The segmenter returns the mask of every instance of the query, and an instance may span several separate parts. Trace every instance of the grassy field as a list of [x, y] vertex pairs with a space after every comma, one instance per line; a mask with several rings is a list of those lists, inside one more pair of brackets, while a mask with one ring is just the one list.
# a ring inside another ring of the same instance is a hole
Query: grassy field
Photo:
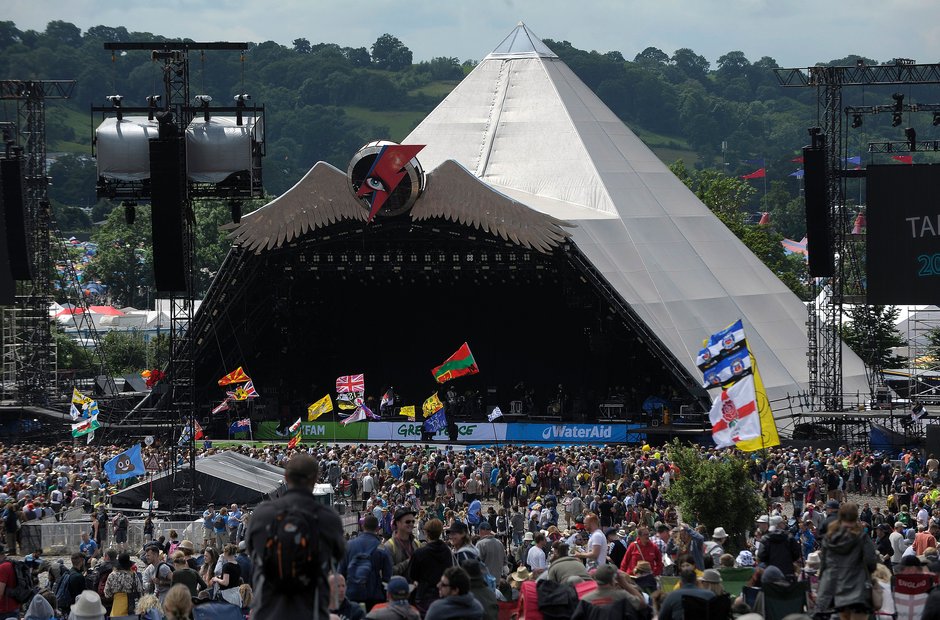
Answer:
[[377, 111], [359, 107], [344, 107], [344, 111], [350, 117], [376, 125], [388, 127], [391, 134], [382, 137], [399, 143], [426, 115], [419, 111]]

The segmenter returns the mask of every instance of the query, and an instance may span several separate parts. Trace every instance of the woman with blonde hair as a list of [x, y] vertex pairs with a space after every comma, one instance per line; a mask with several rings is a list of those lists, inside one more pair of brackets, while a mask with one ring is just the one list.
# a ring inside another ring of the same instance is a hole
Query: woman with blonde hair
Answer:
[[162, 620], [163, 616], [163, 611], [159, 600], [156, 595], [151, 594], [147, 594], [138, 599], [134, 612], [141, 618], [145, 620]]
[[892, 575], [889, 569], [883, 564], [879, 563], [872, 575], [873, 578], [872, 587], [881, 587], [883, 594], [883, 602], [880, 608], [873, 611], [878, 616], [889, 616], [894, 617], [897, 612], [891, 588], [891, 579]]
[[866, 620], [872, 610], [872, 585], [870, 576], [877, 566], [877, 553], [873, 543], [858, 520], [859, 512], [857, 504], [849, 502], [841, 505], [838, 515], [838, 520], [829, 526], [821, 544], [820, 555], [821, 559], [819, 584], [817, 596], [817, 612], [837, 611], [841, 620]]
[[188, 587], [182, 584], [178, 584], [171, 587], [164, 599], [163, 604], [163, 610], [166, 620], [190, 620], [193, 606], [192, 598]]

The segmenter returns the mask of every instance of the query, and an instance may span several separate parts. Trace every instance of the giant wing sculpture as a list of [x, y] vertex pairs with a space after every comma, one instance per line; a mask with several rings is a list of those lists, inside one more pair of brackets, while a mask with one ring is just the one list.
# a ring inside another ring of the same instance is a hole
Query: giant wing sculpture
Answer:
[[233, 241], [252, 251], [258, 252], [278, 247], [313, 230], [347, 219], [366, 221], [368, 213], [360, 202], [350, 193], [345, 173], [321, 160], [295, 185], [279, 197], [257, 210], [242, 217], [241, 222], [229, 234]]
[[410, 211], [413, 220], [423, 220], [439, 217], [477, 228], [523, 246], [545, 253], [564, 242], [571, 235], [565, 228], [575, 225], [535, 210], [497, 191], [482, 181], [454, 160], [446, 160], [427, 175], [426, 188]]

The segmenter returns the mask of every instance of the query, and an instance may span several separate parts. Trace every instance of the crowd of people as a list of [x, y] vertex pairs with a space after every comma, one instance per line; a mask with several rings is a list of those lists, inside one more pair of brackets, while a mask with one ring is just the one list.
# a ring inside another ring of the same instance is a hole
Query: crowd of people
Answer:
[[[564, 447], [509, 446], [443, 450], [422, 445], [302, 445], [290, 451], [284, 444], [228, 448], [285, 468], [286, 493], [257, 506], [207, 506], [188, 540], [147, 519], [143, 549], [128, 549], [128, 515], [108, 509], [108, 497], [115, 489], [104, 476], [103, 463], [123, 449], [118, 446], [93, 450], [73, 445], [5, 447], [0, 452], [0, 496], [4, 554], [0, 562], [0, 619], [145, 615], [155, 618], [189, 618], [204, 604], [231, 604], [247, 617], [424, 618], [499, 618], [515, 612], [519, 618], [683, 618], [688, 609], [706, 609], [708, 617], [769, 617], [780, 600], [797, 601], [794, 609], [813, 617], [867, 618], [870, 613], [896, 614], [897, 580], [924, 585], [923, 618], [940, 618], [940, 593], [927, 595], [940, 571], [937, 549], [940, 460], [911, 450], [889, 455], [845, 449], [775, 449], [739, 456], [768, 507], [748, 531], [728, 531], [720, 524], [707, 529], [679, 511], [668, 499], [668, 488], [680, 474], [665, 451], [648, 446], [585, 445]], [[17, 544], [23, 521], [59, 518], [66, 507], [83, 508], [89, 526], [71, 557], [57, 561]], [[311, 490], [318, 482], [328, 482], [359, 520], [345, 529], [335, 510], [314, 500]], [[19, 557], [45, 587], [27, 602], [14, 599]], [[703, 460], [729, 459], [732, 453], [702, 447]]]

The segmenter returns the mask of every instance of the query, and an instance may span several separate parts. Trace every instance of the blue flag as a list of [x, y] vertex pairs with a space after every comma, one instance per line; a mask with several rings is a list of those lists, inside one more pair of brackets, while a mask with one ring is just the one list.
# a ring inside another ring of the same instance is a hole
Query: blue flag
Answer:
[[434, 414], [424, 421], [423, 427], [425, 432], [431, 433], [435, 433], [445, 428], [447, 424], [445, 413], [445, 409], [442, 408]]
[[109, 479], [112, 483], [129, 478], [145, 474], [146, 470], [141, 455], [141, 448], [140, 443], [112, 458], [104, 466], [104, 470]]
[[803, 169], [799, 169], [789, 175], [790, 176], [798, 178], [803, 178], [804, 176], [804, 171]]

